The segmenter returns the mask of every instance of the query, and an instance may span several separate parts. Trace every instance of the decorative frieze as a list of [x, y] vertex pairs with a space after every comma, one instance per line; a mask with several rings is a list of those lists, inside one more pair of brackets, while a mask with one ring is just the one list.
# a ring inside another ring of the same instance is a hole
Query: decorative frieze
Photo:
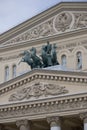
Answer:
[[27, 87], [20, 89], [14, 93], [12, 94], [11, 95], [9, 99], [9, 101], [19, 101], [24, 99], [28, 99], [33, 98], [31, 97], [38, 99], [36, 98], [44, 97], [48, 97], [49, 95], [54, 96], [68, 93], [68, 89], [67, 91], [66, 88], [63, 86], [52, 84], [50, 84], [38, 82], [34, 84], [33, 85], [26, 88]]
[[32, 28], [16, 37], [9, 41], [3, 44], [4, 45], [11, 45], [15, 44], [19, 42], [19, 43], [23, 41], [28, 41], [41, 38], [51, 36], [56, 34], [60, 34], [64, 32], [67, 32], [80, 29], [82, 28], [86, 28], [87, 26], [87, 12], [83, 11], [85, 12], [80, 12], [76, 11], [78, 12], [72, 11], [73, 12], [67, 11], [63, 11], [65, 12], [61, 12], [61, 13], [56, 15], [40, 24]]
[[84, 13], [79, 12], [81, 13], [74, 12], [76, 13], [73, 13], [75, 18], [74, 27], [72, 27], [76, 29], [77, 28], [82, 28], [87, 27], [87, 11], [86, 13], [82, 12]]

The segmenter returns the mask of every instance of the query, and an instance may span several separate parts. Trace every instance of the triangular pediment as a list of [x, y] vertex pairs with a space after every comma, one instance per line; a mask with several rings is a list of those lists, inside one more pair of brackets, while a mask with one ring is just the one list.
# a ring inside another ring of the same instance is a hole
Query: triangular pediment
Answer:
[[20, 25], [7, 32], [7, 33], [2, 35], [1, 38], [2, 42], [1, 46], [13, 45], [14, 44], [22, 44], [22, 43], [36, 40], [46, 38], [57, 35], [59, 36], [61, 35], [69, 32], [72, 33], [73, 31], [82, 29], [87, 28], [87, 12], [86, 5], [87, 3], [61, 3], [52, 8], [36, 16]]
[[82, 112], [83, 109], [87, 109], [87, 74], [82, 72], [74, 72], [66, 71], [50, 70], [36, 69], [34, 70], [29, 72], [23, 75], [9, 81], [0, 85], [0, 122], [2, 123], [3, 121], [8, 122], [14, 121], [22, 118], [23, 119], [37, 119], [46, 117], [53, 114], [62, 116], [62, 114], [69, 115], [73, 110], [74, 114], [78, 114], [78, 110], [80, 112]]
[[58, 71], [54, 70], [40, 70], [36, 69], [34, 70], [29, 72], [23, 75], [9, 81], [0, 85], [0, 100], [1, 106], [7, 104], [19, 103], [26, 102], [32, 102], [42, 100], [48, 100], [54, 98], [67, 97], [65, 96], [69, 97], [69, 96], [77, 94], [78, 95], [82, 93], [83, 95], [87, 89], [86, 82], [87, 82], [86, 75], [85, 73], [83, 77], [83, 73], [75, 72]]

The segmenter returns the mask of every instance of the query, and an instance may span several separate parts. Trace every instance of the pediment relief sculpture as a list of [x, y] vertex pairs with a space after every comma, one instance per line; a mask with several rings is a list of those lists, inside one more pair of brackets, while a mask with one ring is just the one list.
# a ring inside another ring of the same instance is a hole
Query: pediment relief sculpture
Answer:
[[52, 84], [40, 83], [38, 82], [33, 85], [26, 88], [27, 87], [17, 90], [19, 91], [14, 92], [11, 96], [10, 94], [9, 101], [20, 101], [24, 99], [29, 99], [33, 97], [33, 98], [37, 99], [41, 97], [47, 97], [51, 95], [52, 96], [61, 95], [59, 94], [64, 94], [68, 93], [68, 91], [64, 86], [54, 85], [56, 84]]
[[16, 37], [9, 41], [5, 43], [4, 42], [4, 46], [6, 44], [13, 44], [17, 42], [25, 41], [29, 41], [35, 39], [41, 38], [54, 35], [56, 34], [60, 34], [67, 31], [71, 31], [81, 28], [87, 27], [87, 12], [83, 11], [85, 12], [81, 12], [77, 11], [78, 12], [72, 11], [73, 12], [67, 11], [63, 11], [65, 12], [60, 12], [62, 13], [55, 15], [57, 16], [54, 16], [46, 21], [45, 21], [42, 23], [32, 28]]
[[87, 12], [85, 13], [75, 13], [74, 16], [75, 14], [75, 19], [74, 28], [82, 28], [87, 27]]

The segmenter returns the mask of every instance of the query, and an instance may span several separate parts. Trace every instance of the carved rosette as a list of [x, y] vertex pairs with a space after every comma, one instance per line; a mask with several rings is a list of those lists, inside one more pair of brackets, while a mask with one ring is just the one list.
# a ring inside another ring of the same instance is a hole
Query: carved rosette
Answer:
[[63, 13], [57, 15], [54, 20], [54, 27], [57, 32], [61, 31], [62, 32], [67, 31], [65, 30], [70, 29], [72, 21], [72, 17], [71, 13], [67, 12], [63, 12]]

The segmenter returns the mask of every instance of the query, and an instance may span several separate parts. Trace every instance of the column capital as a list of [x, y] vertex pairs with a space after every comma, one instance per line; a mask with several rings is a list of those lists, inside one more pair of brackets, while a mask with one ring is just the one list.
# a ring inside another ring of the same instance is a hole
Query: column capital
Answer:
[[28, 120], [24, 119], [26, 120], [18, 120], [16, 123], [17, 127], [20, 127], [22, 125], [27, 126], [29, 124]]
[[24, 120], [20, 120], [16, 122], [17, 127], [21, 128], [19, 129], [22, 130], [30, 130], [30, 122], [26, 119]]
[[47, 122], [50, 123], [51, 126], [55, 126], [60, 125], [60, 117], [52, 116], [54, 117], [47, 117]]
[[81, 113], [80, 116], [81, 119], [84, 120], [84, 123], [87, 123], [87, 112], [83, 113]]

